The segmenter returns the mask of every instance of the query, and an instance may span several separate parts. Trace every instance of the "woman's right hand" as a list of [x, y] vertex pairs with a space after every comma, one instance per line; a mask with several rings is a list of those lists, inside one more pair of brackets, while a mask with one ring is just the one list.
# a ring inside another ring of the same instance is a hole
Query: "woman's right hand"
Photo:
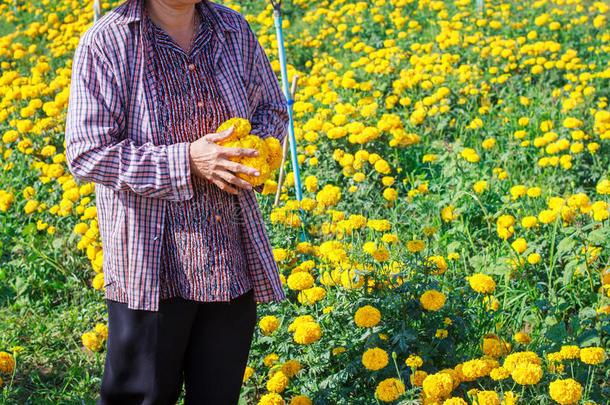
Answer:
[[215, 184], [223, 190], [233, 194], [239, 194], [237, 187], [245, 189], [253, 189], [250, 183], [236, 176], [236, 173], [240, 172], [252, 176], [259, 176], [260, 174], [258, 170], [254, 168], [229, 160], [230, 157], [244, 156], [253, 157], [258, 156], [258, 151], [254, 149], [234, 147], [224, 147], [215, 143], [229, 137], [235, 128], [231, 127], [226, 130], [215, 133], [208, 134], [191, 143], [189, 150], [189, 157], [191, 172], [199, 177], [204, 178]]

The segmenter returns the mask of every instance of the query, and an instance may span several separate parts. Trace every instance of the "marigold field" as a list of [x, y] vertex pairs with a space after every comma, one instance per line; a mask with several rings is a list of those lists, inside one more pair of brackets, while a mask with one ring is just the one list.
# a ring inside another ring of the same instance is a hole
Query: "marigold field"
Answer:
[[[300, 75], [293, 112], [304, 199], [297, 201], [290, 158], [284, 166], [288, 172], [277, 209], [273, 206], [279, 170], [274, 172], [258, 197], [288, 298], [283, 303], [259, 304], [257, 325], [239, 404], [281, 405], [332, 404], [479, 404], [610, 404], [610, 53], [609, 4], [602, 1], [486, 1], [480, 11], [475, 0], [436, 1], [422, 0], [286, 0], [283, 5], [289, 77]], [[102, 374], [107, 333], [102, 258], [93, 184], [74, 179], [66, 165], [64, 135], [73, 53], [81, 35], [93, 22], [92, 1], [77, 0], [0, 1], [0, 397], [5, 404], [95, 404]], [[245, 15], [280, 77], [271, 6], [263, 0], [223, 3]], [[119, 4], [105, 2], [105, 12]]]

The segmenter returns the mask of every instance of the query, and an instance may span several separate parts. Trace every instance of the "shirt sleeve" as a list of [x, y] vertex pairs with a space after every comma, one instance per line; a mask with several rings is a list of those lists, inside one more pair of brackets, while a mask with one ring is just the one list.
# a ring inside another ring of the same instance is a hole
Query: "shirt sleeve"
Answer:
[[[250, 51], [253, 52], [253, 65], [254, 75], [249, 75], [258, 79], [260, 88], [259, 97], [250, 120], [252, 128], [251, 134], [256, 135], [264, 139], [269, 136], [277, 138], [281, 145], [285, 137], [289, 118], [286, 99], [281, 89], [278, 79], [273, 70], [269, 60], [260, 43], [247, 22], [245, 22], [245, 28], [250, 46]], [[260, 193], [264, 189], [264, 184], [252, 188]]]
[[66, 120], [65, 139], [67, 165], [73, 176], [81, 180], [99, 183], [116, 191], [129, 190], [139, 195], [176, 201], [190, 199], [193, 195], [193, 187], [191, 181], [189, 142], [185, 142], [168, 145], [155, 145], [150, 142], [138, 145], [125, 136], [125, 118], [120, 90], [110, 64], [101, 51], [81, 38], [74, 54], [69, 102]]

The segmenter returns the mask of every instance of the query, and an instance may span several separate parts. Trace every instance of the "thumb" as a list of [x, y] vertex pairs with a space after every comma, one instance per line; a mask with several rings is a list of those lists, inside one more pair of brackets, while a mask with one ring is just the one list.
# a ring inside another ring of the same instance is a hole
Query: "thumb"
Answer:
[[215, 142], [221, 140], [228, 138], [234, 131], [234, 126], [232, 126], [228, 128], [219, 132], [210, 134], [208, 136], [209, 139]]

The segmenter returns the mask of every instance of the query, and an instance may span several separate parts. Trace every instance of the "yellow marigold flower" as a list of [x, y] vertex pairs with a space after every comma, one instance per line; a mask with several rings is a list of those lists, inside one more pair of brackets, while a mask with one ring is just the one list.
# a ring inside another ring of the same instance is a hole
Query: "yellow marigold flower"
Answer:
[[452, 260], [458, 260], [460, 258], [460, 254], [457, 252], [452, 252], [447, 255], [447, 259]]
[[472, 163], [477, 163], [480, 159], [479, 155], [477, 153], [474, 149], [470, 148], [464, 148], [460, 154], [463, 158]]
[[264, 394], [260, 399], [257, 405], [285, 405], [285, 402], [281, 395], [275, 392], [269, 392], [271, 393]]
[[505, 368], [512, 373], [512, 372], [517, 365], [523, 363], [531, 363], [537, 365], [541, 365], [541, 360], [539, 356], [535, 353], [530, 351], [525, 351], [523, 352], [518, 352], [510, 354], [504, 359], [503, 366]]
[[281, 370], [277, 370], [273, 375], [267, 382], [266, 387], [268, 391], [280, 393], [285, 389], [289, 382], [288, 378], [284, 374]]
[[244, 137], [250, 134], [251, 129], [251, 125], [248, 120], [243, 118], [235, 117], [226, 121], [219, 126], [216, 131], [217, 133], [230, 128], [232, 125], [234, 128], [233, 133], [229, 137], [218, 142], [221, 146], [225, 144]]
[[436, 311], [443, 307], [446, 301], [446, 297], [443, 293], [436, 290], [429, 290], [424, 292], [420, 298], [420, 302], [425, 310]]
[[293, 338], [296, 343], [303, 344], [310, 344], [320, 339], [321, 335], [321, 329], [319, 325], [315, 322], [302, 322], [297, 325], [295, 331]]
[[519, 397], [516, 393], [515, 395], [512, 391], [505, 391], [504, 394], [504, 400], [501, 405], [517, 405], [517, 401]]
[[542, 223], [548, 224], [553, 222], [557, 219], [558, 212], [554, 210], [543, 210], [539, 213], [538, 218], [538, 220]]
[[248, 380], [253, 374], [254, 373], [254, 369], [252, 367], [248, 366], [246, 366], [243, 377], [242, 382], [244, 382]]
[[95, 332], [84, 332], [81, 339], [83, 344], [88, 350], [99, 352], [102, 348], [101, 342], [100, 340]]
[[576, 359], [580, 357], [580, 349], [578, 346], [574, 345], [565, 345], [563, 346], [562, 346], [559, 353], [565, 359]]
[[421, 387], [423, 383], [424, 379], [429, 375], [424, 371], [420, 370], [416, 370], [415, 372], [411, 374], [410, 379], [411, 384], [414, 386]]
[[396, 243], [398, 240], [398, 235], [394, 234], [387, 233], [383, 235], [382, 236], [382, 241], [386, 243]]
[[597, 193], [605, 195], [610, 194], [610, 180], [608, 179], [603, 179], [597, 184], [596, 189]]
[[289, 332], [293, 332], [295, 331], [298, 324], [302, 322], [315, 322], [314, 318], [310, 315], [300, 315], [302, 316], [297, 316], [289, 326], [288, 329]]
[[535, 216], [527, 216], [523, 218], [522, 217], [521, 225], [525, 228], [530, 228], [536, 225], [537, 225], [538, 220], [537, 219]]
[[389, 174], [391, 171], [391, 169], [387, 161], [386, 161], [382, 159], [378, 159], [374, 164], [374, 169], [378, 172], [382, 174]]
[[482, 147], [485, 149], [491, 149], [496, 143], [496, 139], [494, 138], [486, 138], [486, 139], [482, 141]]
[[365, 367], [369, 370], [378, 370], [384, 368], [388, 363], [389, 358], [387, 353], [385, 350], [378, 348], [370, 348], [363, 353], [362, 358], [362, 362]]
[[398, 193], [395, 188], [388, 188], [384, 190], [382, 194], [384, 198], [385, 199], [391, 202], [395, 201], [397, 199], [398, 195]]
[[441, 216], [444, 221], [446, 222], [450, 222], [455, 219], [459, 217], [459, 215], [454, 213], [454, 209], [456, 209], [451, 205], [444, 207], [441, 212]]
[[494, 358], [498, 358], [505, 355], [509, 353], [511, 349], [511, 344], [500, 339], [498, 335], [494, 334], [487, 334], [483, 336], [483, 340], [482, 349], [484, 354]]
[[496, 284], [494, 280], [489, 276], [482, 274], [478, 273], [466, 278], [468, 279], [471, 288], [477, 292], [483, 294], [491, 294], [495, 290]]
[[425, 244], [426, 243], [421, 240], [411, 240], [407, 242], [407, 249], [411, 252], [417, 252], [422, 250], [425, 248]]
[[15, 130], [9, 130], [3, 133], [2, 142], [6, 144], [14, 142], [18, 139], [19, 135], [19, 132]]
[[304, 185], [307, 191], [309, 192], [313, 192], [317, 191], [318, 187], [318, 178], [312, 175], [310, 175], [306, 177], [304, 181]]
[[431, 274], [443, 274], [448, 269], [447, 264], [445, 260], [442, 256], [438, 255], [434, 255], [426, 258], [425, 264], [430, 267], [434, 266], [434, 268], [431, 272]]
[[334, 355], [345, 352], [345, 347], [335, 347], [337, 348], [333, 348], [331, 352], [332, 352], [333, 356]]
[[382, 381], [377, 385], [376, 390], [376, 394], [380, 401], [387, 402], [391, 402], [397, 399], [401, 394], [405, 392], [405, 388], [403, 384], [399, 379], [395, 378], [387, 378]]
[[39, 204], [38, 201], [32, 200], [28, 200], [25, 205], [24, 208], [24, 210], [26, 214], [30, 214], [34, 212], [37, 208]]
[[281, 369], [282, 372], [288, 377], [292, 377], [296, 375], [301, 369], [302, 368], [300, 363], [297, 359], [292, 359], [282, 364]]
[[272, 365], [279, 360], [279, 356], [275, 353], [271, 353], [267, 355], [266, 355], [264, 359], [263, 360], [263, 364], [268, 367], [274, 366]]
[[91, 283], [93, 288], [97, 290], [98, 290], [102, 289], [105, 283], [103, 273], [98, 273], [93, 279]]
[[527, 243], [525, 239], [523, 238], [517, 238], [516, 240], [511, 243], [511, 245], [515, 251], [519, 253], [523, 253], [527, 248]]
[[462, 363], [461, 373], [465, 376], [467, 380], [471, 381], [475, 379], [489, 375], [491, 369], [488, 363], [481, 359], [475, 359]]
[[490, 376], [491, 378], [496, 381], [503, 380], [509, 377], [510, 376], [510, 372], [509, 371], [502, 367], [498, 367], [492, 370], [491, 369]]
[[483, 180], [479, 181], [477, 181], [473, 186], [473, 190], [479, 194], [483, 193], [483, 192], [487, 187], [487, 181]]
[[9, 374], [9, 375], [13, 373], [15, 366], [15, 361], [13, 355], [7, 352], [1, 351], [0, 352], [0, 372], [4, 373], [5, 374]]
[[300, 303], [305, 304], [312, 304], [324, 298], [327, 292], [325, 288], [319, 286], [315, 286], [310, 288], [302, 290], [298, 293], [297, 299]]
[[314, 285], [314, 280], [313, 276], [309, 273], [305, 271], [298, 271], [288, 276], [287, 281], [288, 287], [293, 290], [302, 290], [310, 288]]
[[273, 248], [273, 255], [276, 262], [278, 262], [283, 261], [287, 259], [288, 253], [286, 249], [279, 248], [275, 248], [274, 250]]
[[318, 202], [323, 204], [328, 207], [333, 206], [337, 204], [341, 198], [341, 191], [339, 187], [328, 184], [324, 186], [324, 188], [317, 193], [315, 198]]
[[604, 349], [600, 347], [587, 347], [589, 348], [584, 348], [580, 350], [580, 360], [586, 364], [595, 365], [599, 364], [604, 361], [605, 353]]
[[292, 398], [290, 404], [288, 405], [312, 405], [313, 403], [311, 399], [304, 395], [297, 395]]
[[521, 385], [533, 385], [538, 383], [542, 377], [543, 373], [542, 369], [539, 365], [530, 363], [520, 363], [515, 366], [511, 373], [513, 380], [517, 383]]
[[496, 223], [498, 227], [509, 227], [514, 225], [515, 223], [515, 219], [513, 216], [505, 214], [506, 215], [502, 215], [498, 218]]
[[514, 335], [513, 339], [517, 342], [521, 344], [526, 345], [530, 343], [531, 342], [531, 338], [530, 337], [527, 333], [522, 332], [518, 332]]
[[494, 391], [478, 391], [476, 395], [477, 399], [477, 405], [500, 405], [500, 399], [498, 394]]
[[107, 338], [108, 332], [108, 328], [106, 324], [101, 323], [97, 323], [95, 326], [94, 330], [97, 334], [100, 339], [105, 341]]
[[435, 373], [427, 376], [423, 381], [422, 385], [424, 393], [429, 397], [436, 398], [445, 398], [449, 397], [451, 392], [453, 388], [453, 379], [449, 374], [445, 373]]
[[85, 223], [81, 222], [76, 225], [75, 226], [73, 231], [75, 234], [79, 234], [82, 235], [86, 233], [89, 228], [89, 226]]
[[362, 327], [372, 327], [376, 325], [380, 322], [381, 318], [381, 314], [379, 310], [374, 307], [369, 305], [365, 305], [357, 310], [354, 317], [355, 322], [357, 326]]
[[534, 264], [538, 263], [541, 259], [541, 258], [540, 254], [536, 253], [532, 253], [528, 255], [527, 259], [528, 263], [533, 264]]
[[417, 368], [421, 367], [423, 365], [423, 361], [420, 357], [415, 354], [411, 354], [405, 361], [405, 363], [408, 367]]
[[527, 196], [533, 198], [537, 197], [541, 195], [541, 189], [538, 187], [529, 187], [527, 191]]
[[562, 405], [568, 405], [576, 403], [581, 398], [582, 392], [582, 387], [580, 383], [570, 378], [566, 379], [557, 379], [553, 381], [549, 384], [549, 392], [552, 399]]
[[422, 158], [422, 163], [429, 162], [433, 162], [437, 160], [437, 156], [434, 154], [424, 154]]
[[435, 332], [435, 337], [439, 339], [443, 339], [447, 337], [448, 335], [448, 331], [444, 329], [437, 329], [436, 334]]
[[279, 324], [279, 322], [278, 318], [272, 315], [267, 315], [269, 316], [264, 316], [259, 322], [259, 326], [261, 330], [262, 334], [269, 335], [278, 328]]

